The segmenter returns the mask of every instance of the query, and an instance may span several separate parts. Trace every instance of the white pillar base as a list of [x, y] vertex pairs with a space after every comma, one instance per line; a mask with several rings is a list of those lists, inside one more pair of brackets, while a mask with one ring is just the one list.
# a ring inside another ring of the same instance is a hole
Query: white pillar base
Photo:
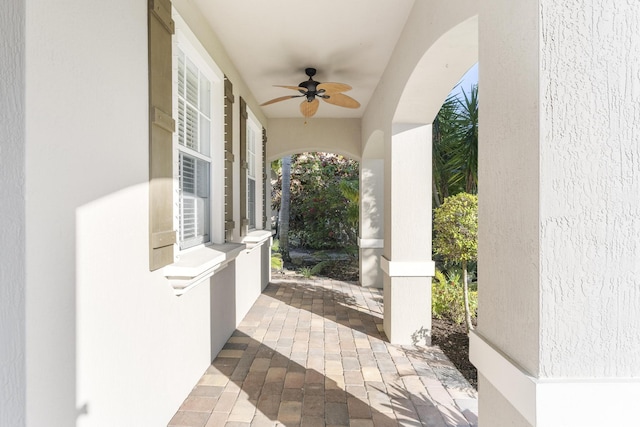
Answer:
[[383, 239], [368, 239], [358, 238], [359, 250], [359, 260], [360, 282], [361, 286], [366, 287], [370, 287], [382, 289], [383, 287], [383, 275], [380, 264], [380, 259], [383, 253], [384, 242]]
[[476, 332], [472, 331], [470, 335], [470, 359], [477, 369], [533, 427], [592, 427], [629, 425], [630, 420], [637, 419], [637, 406], [640, 395], [640, 378], [534, 378], [496, 349]]
[[392, 344], [409, 345], [431, 345], [431, 277], [396, 277], [385, 275], [384, 280], [384, 316], [383, 325], [385, 333]]

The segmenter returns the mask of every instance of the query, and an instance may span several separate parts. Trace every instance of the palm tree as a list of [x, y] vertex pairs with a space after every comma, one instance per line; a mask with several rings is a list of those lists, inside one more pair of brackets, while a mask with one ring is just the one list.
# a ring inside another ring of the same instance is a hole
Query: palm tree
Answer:
[[290, 207], [291, 195], [290, 189], [291, 169], [291, 156], [285, 156], [281, 162], [282, 174], [281, 197], [278, 226], [279, 246], [284, 260], [289, 261], [289, 242], [288, 238], [289, 230]]
[[456, 126], [458, 103], [459, 101], [455, 95], [450, 95], [445, 101], [434, 120], [432, 128], [432, 187], [434, 207], [439, 207], [444, 199], [455, 192], [451, 193], [449, 185], [451, 178], [451, 170], [449, 165], [452, 152], [456, 142]]
[[457, 116], [455, 122], [455, 142], [449, 163], [450, 170], [453, 171], [449, 185], [462, 187], [462, 191], [473, 194], [477, 194], [478, 186], [478, 87], [476, 85], [471, 88], [470, 95], [462, 90], [463, 99], [457, 99]]

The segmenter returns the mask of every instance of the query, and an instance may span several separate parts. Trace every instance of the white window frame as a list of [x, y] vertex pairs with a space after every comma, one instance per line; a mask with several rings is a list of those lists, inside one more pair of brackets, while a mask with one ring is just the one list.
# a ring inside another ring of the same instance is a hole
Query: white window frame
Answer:
[[[248, 231], [263, 229], [264, 225], [262, 222], [263, 215], [262, 211], [263, 207], [262, 200], [263, 195], [262, 146], [262, 127], [254, 114], [247, 107], [248, 119], [247, 117], [246, 136], [246, 142], [247, 175], [247, 207]], [[249, 181], [254, 180], [254, 192], [253, 197], [254, 203], [253, 218], [250, 217], [250, 200], [251, 198]], [[254, 138], [252, 143], [251, 138], [252, 134]]]
[[[173, 143], [174, 182], [174, 229], [178, 230], [178, 238], [175, 246], [176, 260], [180, 259], [180, 255], [209, 245], [224, 243], [224, 75], [179, 15], [174, 14], [174, 20], [176, 24], [176, 31], [174, 37], [173, 59], [174, 63], [173, 88], [174, 109], [173, 114], [176, 119], [176, 130]], [[185, 147], [179, 144], [178, 121], [178, 57], [180, 50], [188, 58], [211, 83], [210, 94], [211, 116], [209, 156], [204, 156], [196, 151]], [[180, 204], [179, 199], [179, 157], [181, 152], [200, 158], [206, 158], [210, 165], [209, 170], [209, 220], [209, 240], [185, 249], [181, 249], [179, 215]]]

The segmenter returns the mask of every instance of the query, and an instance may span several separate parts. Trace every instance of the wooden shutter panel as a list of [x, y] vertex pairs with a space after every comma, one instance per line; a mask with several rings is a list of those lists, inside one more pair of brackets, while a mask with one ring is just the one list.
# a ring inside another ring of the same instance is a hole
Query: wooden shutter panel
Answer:
[[225, 241], [231, 241], [233, 236], [233, 232], [235, 225], [233, 218], [233, 165], [234, 161], [233, 146], [233, 105], [234, 101], [233, 86], [229, 79], [225, 76], [225, 85], [224, 89], [225, 93], [224, 103], [225, 119], [224, 123], [225, 137]]
[[248, 167], [247, 158], [247, 123], [248, 115], [246, 103], [242, 97], [240, 97], [240, 213], [241, 227], [240, 232], [241, 236], [246, 236], [248, 229], [247, 206], [247, 171]]
[[149, 153], [150, 241], [150, 270], [155, 270], [174, 262], [173, 246], [176, 240], [176, 233], [173, 229], [173, 198], [172, 145], [175, 122], [172, 117], [172, 35], [174, 31], [174, 23], [171, 17], [171, 0], [149, 0], [148, 27], [149, 97], [150, 134]]
[[263, 197], [262, 201], [263, 209], [263, 227], [265, 230], [270, 229], [270, 224], [267, 223], [267, 219], [269, 216], [267, 213], [267, 207], [270, 208], [270, 204], [267, 203], [267, 200], [270, 200], [270, 194], [268, 194], [269, 185], [268, 184], [268, 171], [270, 171], [270, 167], [268, 167], [266, 153], [267, 136], [266, 129], [262, 128], [262, 155]]

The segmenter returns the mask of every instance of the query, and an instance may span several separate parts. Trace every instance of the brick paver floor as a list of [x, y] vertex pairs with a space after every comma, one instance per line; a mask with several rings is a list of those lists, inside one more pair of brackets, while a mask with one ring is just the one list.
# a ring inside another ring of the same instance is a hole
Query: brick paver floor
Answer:
[[438, 347], [400, 346], [389, 344], [382, 330], [382, 296], [380, 291], [342, 282], [325, 279], [280, 279], [271, 282], [169, 423], [170, 427], [257, 426], [427, 426], [432, 427], [473, 426], [477, 425], [477, 394], [450, 362]]

